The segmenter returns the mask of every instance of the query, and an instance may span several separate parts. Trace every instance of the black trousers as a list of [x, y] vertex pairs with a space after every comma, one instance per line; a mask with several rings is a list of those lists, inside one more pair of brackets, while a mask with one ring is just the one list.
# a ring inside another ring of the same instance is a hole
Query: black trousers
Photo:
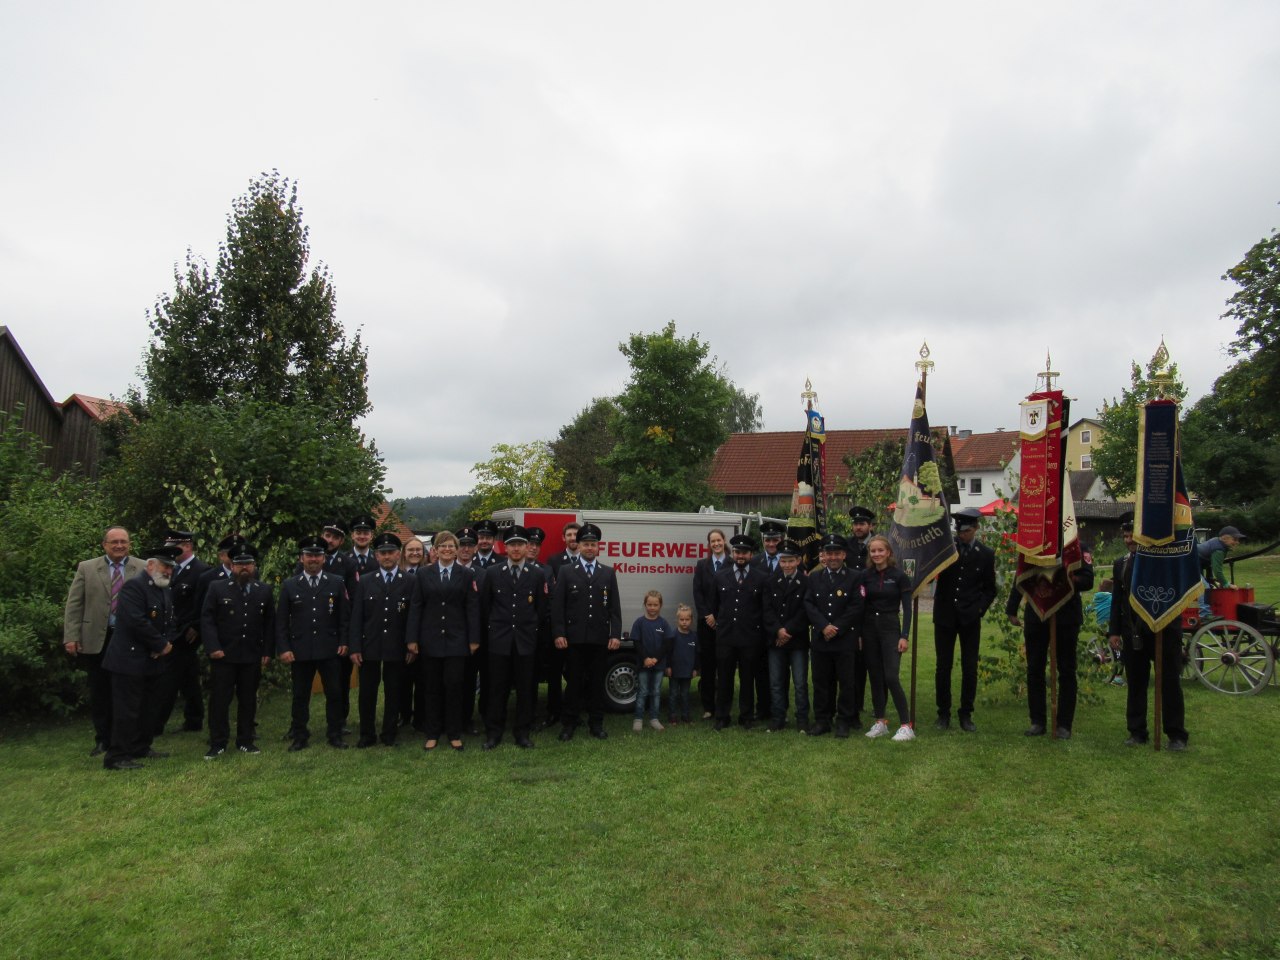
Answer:
[[[763, 638], [755, 654], [754, 664], [755, 706], [755, 717], [760, 720], [770, 720], [772, 715], [772, 693], [767, 660], [768, 642]], [[789, 687], [785, 689], [789, 692]]]
[[810, 664], [813, 686], [814, 717], [817, 723], [831, 725], [833, 720], [853, 726], [857, 720], [857, 714], [854, 691], [854, 676], [856, 653], [852, 650], [840, 652], [820, 652], [816, 648], [810, 650]]
[[295, 661], [291, 664], [292, 694], [292, 719], [291, 734], [294, 740], [308, 741], [310, 735], [309, 724], [313, 680], [316, 675], [320, 675], [326, 701], [326, 736], [329, 741], [341, 739], [344, 720], [339, 686], [340, 661], [347, 658], [333, 657], [319, 660]]
[[[106, 648], [104, 644], [103, 652], [95, 654], [79, 653], [74, 662], [86, 671], [91, 719], [94, 729], [95, 743], [109, 744], [112, 736], [112, 674], [102, 667], [102, 661]], [[111, 630], [107, 635], [109, 644]]]
[[581, 712], [586, 708], [590, 729], [603, 729], [605, 695], [604, 690], [604, 681], [609, 651], [604, 644], [570, 644], [567, 653], [567, 685], [564, 698], [563, 726], [576, 727], [580, 722]]
[[952, 704], [952, 672], [955, 647], [958, 639], [960, 648], [961, 690], [958, 717], [964, 719], [971, 717], [975, 706], [979, 650], [982, 624], [980, 620], [965, 624], [934, 622], [936, 660], [935, 691], [938, 718], [950, 719]]
[[401, 673], [399, 702], [399, 716], [401, 724], [410, 725], [420, 732], [425, 732], [425, 687], [423, 681], [422, 658], [418, 658]]
[[[1141, 649], [1135, 649], [1133, 637], [1124, 637], [1122, 649], [1122, 658], [1125, 669], [1127, 695], [1126, 714], [1127, 729], [1131, 735], [1140, 740], [1148, 739], [1147, 709], [1149, 688], [1156, 643], [1154, 637], [1147, 631], [1142, 631]], [[1163, 631], [1162, 648], [1161, 707], [1163, 732], [1169, 740], [1187, 741], [1189, 736], [1185, 726], [1185, 706], [1180, 677], [1182, 669], [1182, 631], [1177, 629], [1167, 628]]]
[[852, 687], [854, 716], [855, 722], [860, 724], [862, 715], [865, 708], [868, 683], [868, 666], [866, 654], [863, 628], [860, 626], [853, 629], [855, 636], [859, 641], [855, 648], [852, 678]]
[[463, 688], [465, 697], [463, 713], [464, 724], [470, 725], [477, 711], [477, 699], [478, 699], [478, 717], [482, 722], [487, 714], [488, 696], [488, 655], [486, 650], [480, 649], [466, 657], [464, 669]]
[[400, 708], [399, 701], [406, 665], [403, 660], [374, 660], [364, 659], [360, 667], [358, 707], [359, 711], [359, 736], [361, 741], [370, 741], [377, 737], [377, 707], [380, 686], [384, 692], [383, 719], [381, 737], [383, 743], [392, 744], [396, 741]]
[[354, 665], [347, 655], [337, 658], [340, 709], [341, 713], [341, 724], [345, 725], [350, 713], [350, 701], [351, 679]]
[[745, 724], [754, 719], [755, 671], [757, 656], [757, 648], [753, 646], [734, 646], [722, 645], [717, 649], [716, 680], [716, 706], [715, 713], [717, 721], [728, 721], [731, 716], [736, 669], [738, 683], [739, 709], [739, 722]]
[[261, 659], [248, 662], [230, 662], [224, 658], [210, 660], [209, 728], [211, 748], [227, 748], [230, 738], [229, 712], [232, 699], [237, 703], [236, 746], [251, 746], [255, 738], [257, 694], [261, 678]]
[[515, 737], [527, 737], [532, 729], [534, 702], [535, 654], [521, 655], [513, 649], [511, 653], [504, 655], [490, 654], [488, 671], [490, 688], [485, 719], [487, 739], [500, 741], [506, 724], [510, 694], [513, 687], [515, 691], [516, 710], [512, 730]]
[[443, 732], [451, 741], [461, 739], [464, 723], [464, 708], [474, 700], [474, 693], [466, 688], [464, 676], [467, 656], [421, 657], [413, 666], [421, 665], [422, 677], [420, 686], [424, 693], [423, 714], [423, 725], [426, 738], [438, 740]]
[[108, 768], [123, 760], [140, 758], [152, 749], [158, 675], [138, 676], [111, 672], [112, 706], [112, 725], [108, 749], [104, 755], [104, 766]]
[[699, 647], [699, 668], [700, 674], [698, 688], [704, 713], [714, 714], [716, 710], [717, 684], [716, 631], [700, 619], [697, 624]]
[[557, 720], [563, 715], [563, 678], [566, 666], [567, 652], [555, 647], [549, 631], [545, 638], [539, 633], [538, 659], [532, 681], [532, 686], [535, 696], [535, 707], [540, 674], [546, 677], [546, 715], [548, 721]]
[[[1032, 630], [1025, 632], [1027, 663], [1027, 686], [1030, 723], [1048, 727], [1046, 699], [1046, 670], [1049, 657], [1049, 628], [1047, 623], [1035, 623]], [[1058, 726], [1072, 730], [1077, 697], [1077, 652], [1079, 625], [1065, 627], [1059, 624], [1056, 641], [1058, 682]], [[1027, 612], [1027, 616], [1036, 618], [1035, 612]]]
[[901, 655], [898, 650], [900, 635], [900, 624], [896, 609], [893, 613], [869, 611], [862, 629], [863, 651], [872, 693], [873, 714], [876, 719], [887, 719], [887, 701], [891, 695], [902, 725], [911, 722], [908, 699], [900, 681], [900, 667]]
[[198, 644], [188, 643], [184, 638], [174, 642], [171, 654], [161, 659], [162, 671], [158, 678], [155, 735], [161, 735], [175, 708], [178, 695], [182, 695], [184, 702], [183, 713], [185, 729], [198, 729], [203, 725], [204, 717], [203, 693], [201, 687], [201, 667], [198, 654]]

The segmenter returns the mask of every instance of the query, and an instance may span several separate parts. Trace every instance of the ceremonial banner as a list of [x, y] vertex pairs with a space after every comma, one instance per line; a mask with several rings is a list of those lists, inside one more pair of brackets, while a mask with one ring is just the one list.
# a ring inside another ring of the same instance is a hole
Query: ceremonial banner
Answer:
[[1019, 555], [1015, 576], [1015, 583], [1026, 599], [1028, 604], [1042, 620], [1047, 620], [1071, 598], [1074, 588], [1070, 575], [1082, 565], [1083, 556], [1070, 489], [1069, 471], [1062, 470], [1061, 500], [1063, 517], [1061, 531], [1062, 552], [1052, 567], [1031, 563]]
[[899, 564], [912, 579], [914, 595], [918, 596], [939, 573], [957, 560], [950, 515], [933, 449], [925, 404], [923, 383], [919, 383], [916, 390], [896, 504], [888, 535]]
[[825, 468], [825, 426], [823, 416], [816, 410], [808, 410], [806, 431], [797, 465], [797, 474], [786, 535], [803, 549], [802, 563], [805, 570], [815, 569], [820, 563], [820, 542], [826, 531]]
[[1134, 539], [1139, 545], [1134, 560], [1130, 599], [1131, 606], [1153, 632], [1158, 632], [1178, 618], [1184, 609], [1197, 601], [1203, 589], [1195, 545], [1193, 520], [1181, 467], [1178, 425], [1178, 406], [1173, 400], [1158, 400], [1145, 403], [1140, 414], [1138, 469], [1138, 500], [1134, 524]]
[[1019, 493], [1019, 517], [1015, 545], [1020, 555], [1030, 564], [1049, 567], [1056, 566], [1061, 548], [1062, 512], [1061, 483], [1063, 459], [1062, 427], [1066, 414], [1062, 390], [1032, 393], [1021, 405], [1020, 429], [1021, 469]]

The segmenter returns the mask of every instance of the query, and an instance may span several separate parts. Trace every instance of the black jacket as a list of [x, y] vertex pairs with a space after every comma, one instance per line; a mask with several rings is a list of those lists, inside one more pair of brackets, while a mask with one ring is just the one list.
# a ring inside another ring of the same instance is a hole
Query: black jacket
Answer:
[[419, 644], [419, 656], [439, 658], [469, 655], [471, 643], [481, 644], [482, 640], [479, 612], [479, 585], [481, 578], [476, 571], [456, 563], [452, 565], [448, 583], [442, 583], [439, 564], [423, 565], [413, 578], [406, 641]]
[[350, 619], [348, 654], [359, 654], [365, 659], [377, 661], [404, 661], [406, 657], [406, 634], [413, 578], [398, 569], [389, 585], [384, 580], [383, 571], [379, 568], [362, 574], [355, 590]]
[[348, 642], [349, 612], [345, 582], [337, 576], [322, 572], [317, 587], [309, 587], [305, 574], [289, 577], [282, 584], [276, 615], [276, 646], [278, 656], [291, 651], [296, 659], [304, 661], [325, 659], [337, 656], [339, 647], [345, 647]]
[[232, 579], [222, 578], [212, 582], [206, 591], [201, 623], [201, 637], [206, 654], [223, 651], [225, 661], [233, 663], [250, 663], [272, 655], [275, 642], [275, 605], [272, 588], [259, 580], [250, 582], [248, 596]]

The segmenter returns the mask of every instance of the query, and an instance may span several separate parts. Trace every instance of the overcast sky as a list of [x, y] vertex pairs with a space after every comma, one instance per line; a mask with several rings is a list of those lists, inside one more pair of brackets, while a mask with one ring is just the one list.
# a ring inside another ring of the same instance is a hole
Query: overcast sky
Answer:
[[620, 392], [629, 372], [617, 343], [675, 320], [680, 334], [701, 334], [738, 385], [761, 396], [766, 430], [803, 429], [801, 390], [811, 377], [830, 429], [907, 426], [917, 350], [926, 337], [937, 365], [930, 381], [930, 420], [980, 431], [1017, 426], [1017, 408], [1049, 353], [1080, 418], [1127, 385], [1130, 359], [1147, 360], [1164, 337], [1194, 400], [1229, 366], [1225, 271], [1280, 222], [1279, 3], [1043, 3], [666, 2], [338, 3], [0, 3], [0, 314], [58, 401], [73, 392], [119, 396], [134, 383], [149, 333], [145, 315], [189, 249], [214, 262], [232, 203], [256, 174], [274, 167], [297, 181], [314, 257], [333, 272], [340, 320], [368, 344], [372, 413], [362, 426], [384, 455], [395, 496], [466, 492], [493, 443], [550, 439], [594, 397]]

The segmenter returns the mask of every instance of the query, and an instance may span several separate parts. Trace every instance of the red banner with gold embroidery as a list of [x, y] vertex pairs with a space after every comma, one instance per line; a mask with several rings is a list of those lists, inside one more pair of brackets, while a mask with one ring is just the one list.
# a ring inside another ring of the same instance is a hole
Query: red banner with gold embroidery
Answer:
[[1019, 493], [1019, 516], [1015, 546], [1027, 563], [1038, 566], [1056, 566], [1062, 543], [1062, 489], [1063, 467], [1062, 455], [1063, 393], [1059, 390], [1032, 393], [1021, 405], [1020, 428], [1021, 470]]

